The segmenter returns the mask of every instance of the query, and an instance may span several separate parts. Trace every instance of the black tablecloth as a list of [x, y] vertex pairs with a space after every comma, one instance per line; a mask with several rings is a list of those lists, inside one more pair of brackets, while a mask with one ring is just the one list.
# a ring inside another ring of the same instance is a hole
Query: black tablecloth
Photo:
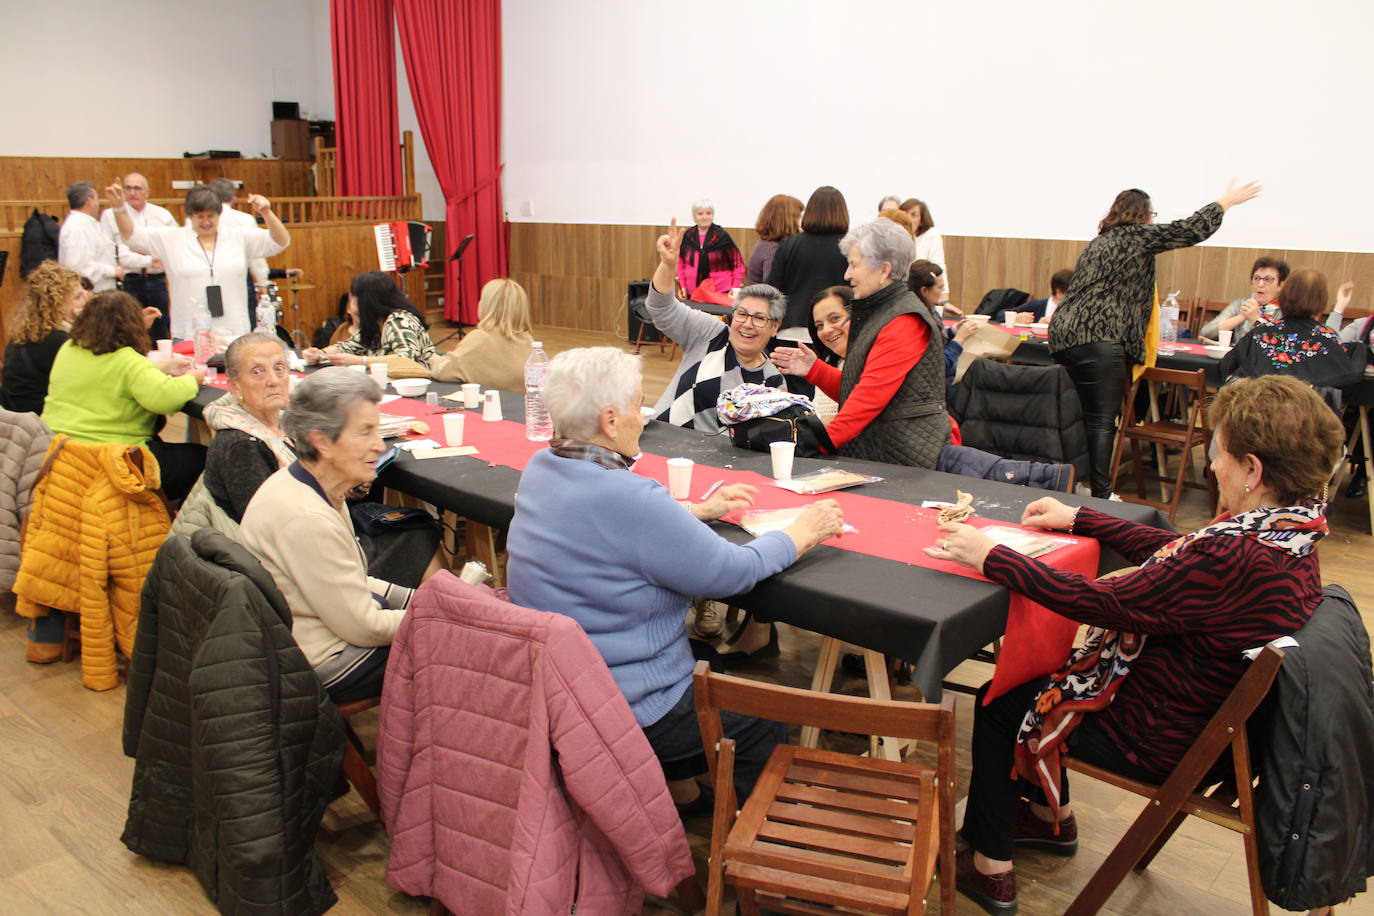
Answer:
[[[1009, 593], [1000, 585], [821, 545], [791, 567], [759, 584], [751, 592], [727, 600], [756, 613], [761, 619], [781, 621], [906, 659], [916, 665], [915, 683], [927, 699], [938, 698], [943, 675], [1004, 632]], [[509, 528], [520, 472], [473, 457], [417, 460], [404, 453], [381, 474], [378, 482], [494, 528]], [[1038, 490], [902, 466], [843, 459], [843, 467], [885, 478], [882, 483], [861, 487], [863, 495], [914, 504], [930, 499], [951, 500], [957, 487], [974, 494], [976, 513], [985, 518], [1017, 523], [1026, 504], [1046, 493]], [[691, 457], [696, 463], [691, 490], [696, 497], [714, 481], [712, 466], [755, 471], [767, 477], [771, 472], [769, 455], [733, 448], [725, 435], [711, 436], [659, 422], [649, 422], [640, 443], [644, 451], [669, 457]], [[1068, 504], [1092, 506], [1116, 516], [1168, 529], [1168, 524], [1154, 508], [1063, 494], [1053, 494]], [[507, 420], [523, 418], [522, 396], [502, 393], [503, 412]], [[717, 532], [739, 544], [751, 537], [736, 526], [714, 523]], [[195, 415], [221, 392], [204, 389], [186, 411]], [[794, 472], [800, 474], [834, 462], [796, 458]], [[1122, 566], [1121, 558], [1104, 551], [1102, 571]], [[436, 383], [431, 388], [445, 394], [458, 386]]]
[[[1207, 385], [1214, 388], [1221, 386], [1220, 360], [1186, 352], [1178, 352], [1170, 354], [1159, 354], [1156, 365], [1161, 368], [1191, 371], [1202, 369], [1206, 372]], [[1014, 363], [1039, 366], [1055, 364], [1050, 355], [1047, 341], [1042, 338], [1031, 337], [1023, 340], [1008, 360]]]

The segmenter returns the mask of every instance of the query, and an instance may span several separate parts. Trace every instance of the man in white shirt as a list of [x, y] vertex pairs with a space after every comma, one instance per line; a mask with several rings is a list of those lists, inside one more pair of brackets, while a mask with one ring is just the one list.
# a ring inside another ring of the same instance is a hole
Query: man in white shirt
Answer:
[[58, 245], [58, 260], [62, 264], [90, 281], [96, 293], [114, 289], [126, 271], [117, 262], [114, 242], [102, 231], [96, 217], [99, 211], [99, 200], [94, 185], [88, 181], [80, 181], [69, 186], [66, 192], [70, 210], [60, 230]]
[[[117, 264], [124, 269], [123, 288], [137, 299], [143, 306], [157, 309], [162, 314], [148, 330], [153, 341], [169, 336], [170, 321], [169, 298], [164, 266], [159, 260], [128, 248], [119, 233], [113, 210], [108, 208], [100, 215], [100, 229], [115, 242]], [[176, 227], [176, 220], [169, 211], [148, 201], [150, 190], [146, 177], [138, 173], [129, 173], [122, 182], [129, 206], [129, 213], [137, 227]]]

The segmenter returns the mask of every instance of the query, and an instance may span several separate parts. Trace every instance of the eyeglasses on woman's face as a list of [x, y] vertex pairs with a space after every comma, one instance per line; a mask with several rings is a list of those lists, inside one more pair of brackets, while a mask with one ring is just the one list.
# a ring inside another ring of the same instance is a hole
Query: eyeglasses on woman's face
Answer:
[[761, 328], [767, 327], [773, 320], [767, 312], [760, 313], [752, 312], [745, 308], [737, 307], [732, 314], [733, 323]]

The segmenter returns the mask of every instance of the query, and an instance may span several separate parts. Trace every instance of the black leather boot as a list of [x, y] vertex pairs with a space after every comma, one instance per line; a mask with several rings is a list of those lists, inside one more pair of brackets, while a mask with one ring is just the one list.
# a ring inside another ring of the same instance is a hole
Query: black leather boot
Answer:
[[1364, 497], [1367, 492], [1368, 481], [1367, 472], [1367, 461], [1363, 459], [1354, 459], [1355, 468], [1345, 494], [1346, 497], [1356, 499]]

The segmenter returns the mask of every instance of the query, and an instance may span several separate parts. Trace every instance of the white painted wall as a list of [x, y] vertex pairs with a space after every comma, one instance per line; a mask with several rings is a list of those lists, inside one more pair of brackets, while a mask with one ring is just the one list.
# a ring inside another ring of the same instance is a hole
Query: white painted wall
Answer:
[[616, 0], [555, 4], [542, 0], [504, 0], [506, 208], [514, 220], [640, 224], [687, 218], [690, 200], [709, 195], [723, 225], [751, 225], [762, 202], [779, 191], [805, 199], [818, 184], [834, 184], [846, 194], [854, 218], [867, 219], [884, 193], [922, 197], [946, 234], [1088, 239], [1117, 191], [1137, 185], [1152, 194], [1162, 219], [1182, 216], [1217, 196], [1231, 176], [1264, 180], [1265, 196], [1229, 214], [1215, 244], [1374, 251], [1374, 171], [1367, 165], [1374, 129], [1364, 110], [1374, 84], [1374, 61], [1365, 46], [1374, 29], [1374, 5], [1362, 0], [1313, 0], [1299, 7], [1279, 1], [1158, 0], [1149, 5], [1066, 0], [919, 3], [885, 0], [840, 4], [823, 0], [700, 0], [692, 5]]
[[247, 158], [271, 154], [270, 125], [273, 100], [299, 101], [303, 117], [326, 118], [333, 116], [332, 79], [321, 82], [320, 73], [329, 74], [328, 0], [239, 0], [227, 5], [216, 0], [126, 0], [17, 0], [5, 3], [0, 47], [0, 155], [174, 157], [211, 148], [238, 150]]

